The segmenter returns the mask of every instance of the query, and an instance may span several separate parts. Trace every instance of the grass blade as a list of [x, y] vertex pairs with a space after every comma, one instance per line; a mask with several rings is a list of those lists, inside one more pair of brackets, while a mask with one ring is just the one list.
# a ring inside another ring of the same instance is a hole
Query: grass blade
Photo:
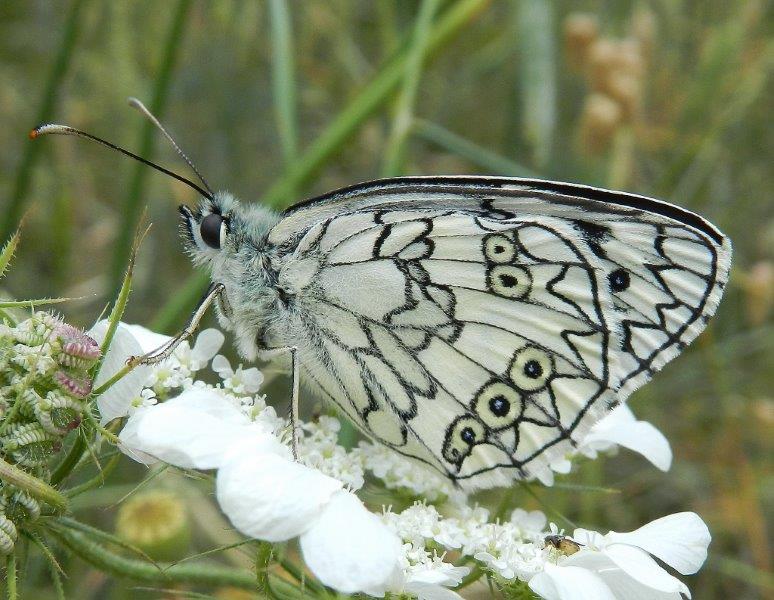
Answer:
[[550, 159], [556, 122], [556, 61], [554, 11], [552, 3], [541, 0], [522, 0], [518, 6], [518, 36], [521, 95], [523, 104], [522, 119], [523, 135], [531, 149], [533, 162], [539, 168], [544, 168]]
[[[137, 163], [120, 213], [122, 217], [122, 226], [118, 229], [110, 272], [109, 297], [114, 297], [121, 285], [126, 257], [130, 252], [133, 236], [139, 222], [147, 177], [149, 171], [144, 165]], [[192, 0], [179, 0], [171, 20], [162, 54], [161, 65], [153, 90], [149, 109], [158, 117], [162, 115], [165, 106], [178, 53], [186, 26]], [[142, 129], [139, 155], [148, 159], [152, 158], [155, 127], [150, 121], [144, 120]]]
[[[80, 16], [85, 0], [72, 0], [59, 47], [47, 79], [43, 93], [43, 98], [36, 119], [35, 125], [43, 122], [47, 119], [51, 118], [61, 85], [69, 69], [74, 47], [80, 31]], [[29, 189], [33, 170], [42, 150], [42, 146], [38, 144], [26, 143], [23, 147], [23, 152], [8, 205], [4, 210], [4, 218], [0, 232], [0, 239], [6, 239], [17, 226], [20, 219]]]
[[[299, 157], [292, 166], [263, 196], [262, 203], [277, 207], [289, 204], [294, 198], [294, 191], [312, 179], [317, 172], [375, 111], [384, 104], [397, 87], [403, 74], [406, 57], [405, 52], [401, 52], [384, 66], [380, 73], [333, 120], [315, 141]], [[432, 28], [427, 47], [428, 54], [437, 51], [447, 43], [481, 12], [488, 6], [491, 0], [460, 0], [443, 13]], [[157, 326], [159, 331], [167, 331], [176, 324], [182, 321], [201, 295], [209, 279], [201, 271], [191, 275], [184, 285], [184, 294], [176, 294], [162, 307], [152, 325]]]
[[382, 175], [386, 177], [400, 175], [404, 170], [406, 141], [409, 135], [412, 121], [412, 116], [426, 51], [432, 20], [440, 4], [440, 0], [424, 0], [420, 7], [414, 30], [410, 47], [408, 51], [403, 78], [403, 86], [397, 104], [390, 135], [387, 143], [382, 171]]
[[474, 143], [434, 123], [424, 120], [418, 120], [414, 122], [413, 133], [419, 137], [451, 153], [462, 157], [491, 174], [524, 177], [539, 177], [535, 172], [524, 166]]
[[271, 28], [272, 82], [274, 101], [274, 108], [282, 153], [286, 168], [290, 166], [296, 158], [298, 145], [297, 110], [294, 56], [292, 40], [292, 23], [287, 0], [270, 0], [269, 7]]
[[[325, 162], [354, 134], [362, 123], [384, 104], [400, 83], [408, 56], [404, 49], [385, 65], [379, 73], [333, 120], [315, 141], [309, 146], [292, 167], [264, 195], [261, 201], [270, 206], [286, 206], [293, 198], [293, 191], [308, 183]], [[491, 0], [460, 0], [452, 5], [433, 26], [428, 39], [426, 56], [438, 50], [447, 43], [467, 24], [472, 20], [489, 4]]]

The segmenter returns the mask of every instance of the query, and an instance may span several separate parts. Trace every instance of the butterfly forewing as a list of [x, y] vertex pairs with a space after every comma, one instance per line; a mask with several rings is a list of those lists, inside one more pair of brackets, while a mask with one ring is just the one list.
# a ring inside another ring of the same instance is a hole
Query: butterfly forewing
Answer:
[[544, 477], [551, 463], [565, 454], [596, 421], [664, 365], [700, 332], [719, 302], [728, 272], [731, 244], [716, 229], [693, 214], [659, 201], [566, 184], [490, 178], [404, 178], [355, 186], [291, 209], [269, 235], [269, 242], [288, 253], [279, 280], [294, 297], [295, 333], [305, 377], [326, 397], [340, 406], [365, 433], [399, 452], [425, 462], [470, 488], [506, 484], [514, 478]]

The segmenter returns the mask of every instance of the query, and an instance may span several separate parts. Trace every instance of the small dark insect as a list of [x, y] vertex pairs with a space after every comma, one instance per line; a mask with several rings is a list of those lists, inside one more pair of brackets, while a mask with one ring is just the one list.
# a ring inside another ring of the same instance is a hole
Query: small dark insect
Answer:
[[549, 535], [544, 538], [545, 544], [553, 547], [563, 554], [568, 555], [568, 556], [577, 553], [581, 548], [582, 544], [579, 543], [566, 536], [560, 535]]

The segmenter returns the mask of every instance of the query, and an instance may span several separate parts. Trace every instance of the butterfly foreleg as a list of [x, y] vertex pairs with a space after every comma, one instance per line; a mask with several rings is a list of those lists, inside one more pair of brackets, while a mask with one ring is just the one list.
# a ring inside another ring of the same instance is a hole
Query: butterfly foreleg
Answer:
[[277, 356], [289, 353], [291, 357], [291, 391], [290, 396], [291, 400], [290, 405], [291, 443], [294, 460], [298, 460], [298, 447], [300, 438], [299, 431], [299, 393], [300, 383], [298, 359], [298, 348], [295, 346], [285, 346], [287, 347], [270, 348], [261, 350], [259, 357], [263, 360], [269, 360]]
[[161, 346], [143, 355], [130, 357], [126, 363], [133, 366], [141, 365], [152, 365], [157, 364], [167, 359], [182, 342], [193, 335], [207, 310], [212, 303], [223, 291], [225, 287], [222, 283], [212, 283], [200, 301], [183, 329], [177, 334]]

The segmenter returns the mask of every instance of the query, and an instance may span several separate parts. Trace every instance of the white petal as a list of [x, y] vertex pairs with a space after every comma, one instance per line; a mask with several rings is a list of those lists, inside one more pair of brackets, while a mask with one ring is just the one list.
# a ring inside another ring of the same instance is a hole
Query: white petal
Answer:
[[223, 345], [225, 338], [222, 332], [214, 328], [209, 328], [200, 332], [192, 349], [192, 358], [200, 363], [205, 364], [211, 360], [217, 353]]
[[627, 404], [620, 404], [594, 425], [591, 430], [592, 432], [611, 429], [626, 423], [638, 421], [636, 417]]
[[546, 467], [541, 469], [535, 473], [535, 477], [545, 486], [549, 487], [553, 486], [555, 477], [554, 476], [554, 472], [550, 470], [550, 468]]
[[213, 371], [217, 373], [223, 378], [232, 376], [234, 373], [227, 358], [222, 355], [218, 355], [214, 357], [211, 366]]
[[407, 579], [408, 584], [417, 583], [431, 584], [445, 586], [455, 586], [461, 583], [462, 579], [470, 573], [470, 569], [466, 567], [456, 567], [450, 564], [444, 563], [442, 567], [431, 567], [419, 570], [413, 570], [408, 574]]
[[229, 459], [219, 470], [217, 476], [217, 499], [222, 509], [232, 523], [240, 532], [251, 537], [272, 542], [282, 541], [298, 536], [314, 524], [335, 492], [342, 487], [342, 483], [306, 466], [273, 454], [258, 454], [250, 453]]
[[650, 423], [643, 421], [623, 421], [615, 424], [615, 426], [597, 430], [593, 429], [584, 439], [582, 445], [594, 447], [595, 444], [617, 444], [640, 454], [662, 471], [668, 471], [672, 461], [672, 452], [668, 441], [663, 434]]
[[569, 460], [565, 458], [561, 458], [551, 463], [550, 467], [554, 471], [561, 474], [568, 474], [571, 470], [572, 464]]
[[306, 564], [319, 580], [326, 585], [344, 593], [364, 592], [373, 595], [381, 596], [403, 575], [398, 561], [402, 551], [399, 538], [375, 515], [369, 512], [358, 498], [352, 493], [342, 490], [333, 496], [315, 524], [300, 537], [300, 545]]
[[[147, 366], [139, 365], [115, 383], [97, 398], [97, 404], [100, 414], [100, 421], [103, 425], [116, 418], [125, 416], [128, 412], [131, 401], [139, 395], [150, 374], [150, 370]], [[119, 323], [109, 348], [94, 384], [95, 389], [106, 382], [124, 367], [128, 358], [143, 354], [143, 349], [131, 332], [124, 324]], [[108, 326], [108, 322], [102, 319], [87, 333], [100, 344], [104, 341]]]
[[598, 575], [584, 568], [572, 566], [557, 566], [550, 563], [546, 563], [543, 571], [530, 579], [528, 584], [531, 590], [547, 600], [617, 600], [612, 592]]
[[174, 399], [150, 407], [133, 415], [129, 420], [132, 426], [124, 438], [131, 434], [133, 438], [132, 447], [165, 462], [183, 468], [213, 469], [219, 466], [228, 454], [231, 446], [249, 437], [266, 438], [266, 443], [270, 444], [277, 439], [264, 433], [259, 427], [253, 427], [245, 414], [209, 388], [190, 388]]
[[583, 550], [562, 560], [562, 565], [581, 567], [597, 573], [611, 591], [616, 599], [625, 600], [685, 600], [679, 592], [662, 592], [640, 583], [624, 571], [616, 566], [608, 556], [600, 552]]
[[690, 592], [685, 584], [667, 572], [652, 559], [649, 554], [639, 548], [623, 544], [614, 544], [606, 546], [603, 552], [620, 568], [635, 580], [646, 586], [659, 591], [670, 593], [684, 593], [690, 597]]
[[627, 533], [611, 532], [605, 536], [607, 543], [621, 543], [637, 546], [654, 555], [684, 575], [693, 574], [700, 569], [707, 557], [707, 549], [711, 540], [711, 535], [705, 523], [695, 512], [683, 512], [666, 516], [653, 521], [634, 531]]
[[241, 373], [241, 380], [247, 394], [254, 394], [259, 390], [264, 378], [263, 374], [259, 369], [252, 367], [253, 368], [243, 369]]
[[154, 332], [140, 325], [132, 324], [123, 324], [132, 334], [139, 343], [142, 348], [142, 353], [147, 353], [152, 351], [167, 343], [172, 337]]
[[120, 442], [119, 447], [122, 452], [134, 460], [143, 464], [150, 465], [159, 462], [156, 458], [144, 452], [140, 446], [140, 441], [137, 436], [137, 426], [140, 422], [142, 413], [154, 407], [140, 407], [126, 423], [119, 435]]
[[404, 587], [404, 591], [412, 594], [420, 600], [460, 600], [463, 598], [459, 594], [447, 588], [440, 585], [418, 581], [409, 581]]

